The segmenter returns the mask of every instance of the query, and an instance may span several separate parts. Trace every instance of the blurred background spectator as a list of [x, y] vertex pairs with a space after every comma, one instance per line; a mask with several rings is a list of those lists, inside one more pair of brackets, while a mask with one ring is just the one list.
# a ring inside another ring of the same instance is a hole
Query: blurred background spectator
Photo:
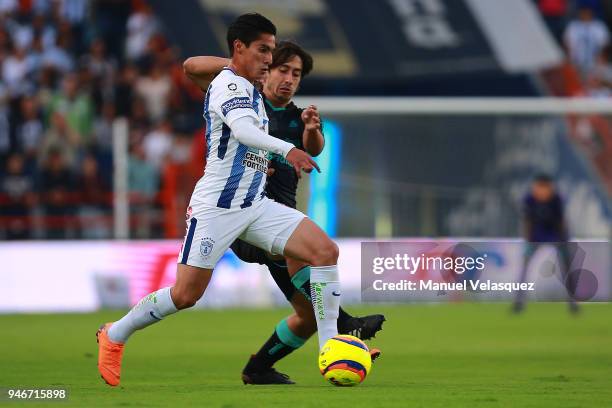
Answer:
[[131, 206], [131, 212], [133, 216], [134, 222], [131, 226], [132, 238], [147, 238], [151, 236], [151, 221], [153, 216], [155, 197], [159, 187], [159, 174], [157, 168], [146, 160], [146, 155], [143, 147], [141, 143], [137, 142], [132, 147], [128, 164], [128, 182]]
[[63, 148], [54, 146], [50, 148], [47, 155], [45, 156], [40, 174], [40, 190], [42, 206], [45, 218], [45, 239], [63, 239], [75, 237], [74, 212], [74, 174], [66, 162]]
[[596, 17], [593, 5], [582, 4], [579, 7], [576, 18], [572, 19], [565, 31], [564, 38], [570, 60], [576, 67], [583, 78], [589, 78], [592, 74], [597, 62], [605, 48], [609, 45], [610, 40], [610, 36], [608, 28], [603, 22]]
[[0, 202], [1, 213], [7, 217], [2, 219], [6, 233], [5, 239], [27, 239], [31, 237], [32, 225], [31, 216], [32, 209], [35, 203], [35, 185], [33, 177], [25, 171], [25, 158], [17, 152], [10, 156], [6, 162], [6, 170], [5, 175], [1, 179], [0, 185], [1, 189], [5, 194], [3, 198]]
[[112, 193], [111, 188], [106, 179], [100, 174], [97, 160], [94, 154], [88, 153], [82, 160], [78, 178], [76, 184], [76, 189], [79, 193], [78, 201], [79, 205], [78, 211], [79, 221], [80, 237], [87, 239], [108, 239], [112, 237], [112, 230], [108, 222], [110, 215]]

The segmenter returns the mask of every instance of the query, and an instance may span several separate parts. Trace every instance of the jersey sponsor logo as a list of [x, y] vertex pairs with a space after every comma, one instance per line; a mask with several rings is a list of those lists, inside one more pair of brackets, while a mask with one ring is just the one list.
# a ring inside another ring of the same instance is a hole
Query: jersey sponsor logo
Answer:
[[229, 83], [231, 84], [227, 84], [229, 85], [227, 86], [229, 90], [234, 91], [237, 89], [237, 85], [234, 83]]
[[253, 109], [252, 105], [248, 97], [236, 97], [227, 101], [221, 105], [221, 109], [224, 116], [228, 116], [226, 114], [235, 109]]
[[211, 238], [207, 237], [206, 238], [202, 238], [200, 246], [200, 254], [205, 258], [207, 258], [212, 252], [214, 245], [215, 241]]
[[298, 124], [296, 120], [291, 120], [288, 126], [290, 128], [294, 128], [298, 127]]
[[259, 155], [259, 150], [255, 149], [256, 151], [249, 149], [246, 154], [241, 164], [246, 167], [251, 168], [257, 171], [262, 173], [266, 173], [268, 168], [268, 159], [266, 155]]

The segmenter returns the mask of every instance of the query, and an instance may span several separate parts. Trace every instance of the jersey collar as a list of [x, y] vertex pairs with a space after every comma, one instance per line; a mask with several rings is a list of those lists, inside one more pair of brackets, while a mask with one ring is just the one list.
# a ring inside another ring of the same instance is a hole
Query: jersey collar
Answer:
[[276, 107], [264, 96], [264, 100], [267, 105], [274, 111], [282, 111], [294, 109], [295, 107], [294, 103], [291, 101], [287, 106], [283, 107]]
[[222, 70], [228, 70], [234, 74], [235, 75], [237, 75], [232, 69], [227, 66], [225, 68], [224, 66]]

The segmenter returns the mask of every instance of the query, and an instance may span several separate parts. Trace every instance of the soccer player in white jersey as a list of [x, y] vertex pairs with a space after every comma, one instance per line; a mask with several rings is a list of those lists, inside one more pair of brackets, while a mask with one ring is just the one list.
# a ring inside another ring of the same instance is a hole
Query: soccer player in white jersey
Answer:
[[[316, 321], [310, 298], [310, 266], [296, 260], [272, 258], [264, 250], [237, 239], [230, 248], [244, 262], [265, 264], [279, 288], [293, 307], [294, 313], [279, 322], [270, 336], [256, 353], [252, 354], [242, 372], [242, 379], [245, 384], [263, 385], [274, 384], [295, 384], [289, 376], [276, 370], [273, 365], [302, 346], [310, 336], [316, 332]], [[314, 156], [320, 153], [324, 146], [324, 137], [320, 127], [321, 120], [315, 106], [311, 106], [306, 109], [300, 109], [292, 101], [302, 79], [312, 71], [313, 59], [302, 47], [291, 41], [280, 41], [273, 52], [273, 61], [266, 79], [260, 86], [269, 120], [269, 134], [290, 143]], [[265, 191], [268, 198], [295, 209], [298, 180], [294, 169], [274, 154], [269, 166], [274, 172], [268, 174]], [[204, 91], [208, 89], [211, 81], [230, 63], [230, 59], [210, 56], [196, 56], [186, 60], [183, 65], [186, 75]], [[338, 334], [348, 334], [367, 340], [380, 330], [385, 317], [379, 314], [360, 317], [352, 316], [340, 306], [338, 321]], [[380, 350], [370, 349], [373, 359], [379, 356]]]
[[237, 237], [272, 253], [299, 259], [311, 265], [311, 296], [317, 324], [320, 347], [330, 338], [337, 334], [337, 321], [340, 298], [340, 288], [337, 269], [338, 247], [319, 227], [297, 210], [284, 206], [269, 199], [262, 194], [266, 179], [267, 163], [267, 152], [272, 152], [283, 156], [295, 169], [298, 175], [303, 171], [309, 172], [318, 167], [309, 155], [292, 144], [267, 135], [267, 119], [261, 96], [252, 84], [267, 74], [275, 44], [276, 27], [267, 19], [258, 13], [240, 15], [228, 28], [227, 39], [232, 63], [213, 80], [208, 89], [204, 105], [204, 115], [206, 122], [207, 162], [204, 176], [198, 181], [189, 204], [186, 236], [178, 258], [177, 276], [174, 286], [163, 288], [146, 296], [120, 320], [105, 324], [96, 332], [99, 346], [98, 369], [103, 379], [112, 387], [120, 383], [121, 362], [125, 344], [130, 336], [136, 331], [158, 322], [177, 311], [191, 307], [201, 298], [211, 278], [214, 266]]

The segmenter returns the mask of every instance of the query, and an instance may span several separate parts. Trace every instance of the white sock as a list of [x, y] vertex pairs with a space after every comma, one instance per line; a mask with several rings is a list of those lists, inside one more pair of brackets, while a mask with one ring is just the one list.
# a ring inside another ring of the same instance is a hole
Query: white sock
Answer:
[[338, 334], [337, 327], [337, 321], [339, 313], [340, 299], [340, 286], [337, 265], [330, 266], [311, 267], [310, 279], [311, 287], [311, 299], [313, 306], [317, 324], [319, 341], [319, 349], [321, 349], [326, 341]]
[[113, 323], [108, 331], [108, 335], [111, 341], [119, 343], [125, 343], [132, 333], [138, 330], [160, 321], [166, 316], [170, 315], [178, 311], [173, 302], [170, 295], [170, 287], [166, 287], [150, 294], [146, 296], [121, 319]]

